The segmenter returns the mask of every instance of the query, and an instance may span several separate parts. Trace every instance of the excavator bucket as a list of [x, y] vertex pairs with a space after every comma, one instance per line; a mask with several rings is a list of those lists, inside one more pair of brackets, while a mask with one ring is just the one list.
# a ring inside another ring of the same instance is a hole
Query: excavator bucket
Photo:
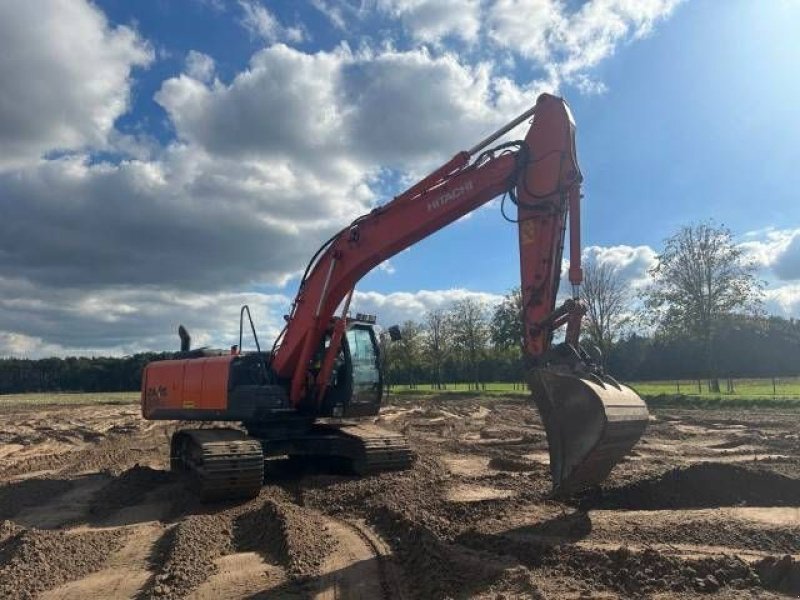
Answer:
[[627, 455], [645, 430], [649, 417], [645, 403], [633, 390], [604, 375], [570, 373], [547, 368], [535, 368], [529, 375], [529, 382], [534, 399], [543, 421], [549, 446], [550, 464], [554, 492], [559, 495], [567, 495], [602, 482], [617, 463]]

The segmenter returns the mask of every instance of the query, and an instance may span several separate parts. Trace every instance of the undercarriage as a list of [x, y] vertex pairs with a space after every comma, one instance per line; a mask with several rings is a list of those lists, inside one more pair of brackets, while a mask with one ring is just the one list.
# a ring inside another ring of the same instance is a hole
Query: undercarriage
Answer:
[[170, 463], [172, 471], [181, 474], [203, 502], [209, 502], [251, 498], [258, 494], [264, 479], [265, 461], [277, 457], [300, 458], [323, 464], [333, 460], [359, 475], [368, 475], [386, 471], [408, 469], [413, 461], [413, 454], [404, 436], [370, 424], [349, 422], [311, 424], [300, 432], [297, 428], [260, 428], [250, 425], [247, 432], [231, 428], [210, 428], [181, 430], [172, 435]]

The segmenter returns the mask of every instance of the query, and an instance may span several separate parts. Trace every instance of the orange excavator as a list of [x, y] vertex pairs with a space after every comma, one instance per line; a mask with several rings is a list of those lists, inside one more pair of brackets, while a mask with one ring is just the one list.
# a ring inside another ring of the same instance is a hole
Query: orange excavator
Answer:
[[[582, 174], [577, 163], [574, 120], [564, 99], [543, 93], [532, 108], [467, 151], [463, 151], [391, 201], [358, 218], [323, 244], [308, 263], [283, 330], [269, 352], [260, 348], [248, 307], [241, 308], [239, 345], [228, 351], [191, 350], [189, 334], [181, 328], [181, 352], [176, 359], [148, 363], [142, 378], [142, 410], [145, 418], [207, 422], [205, 427], [178, 430], [171, 438], [171, 469], [186, 474], [204, 500], [252, 497], [262, 485], [265, 459], [276, 456], [319, 457], [346, 461], [357, 474], [409, 468], [414, 458], [405, 438], [362, 418], [378, 415], [383, 393], [383, 377], [373, 316], [348, 314], [355, 284], [375, 266], [502, 194], [504, 216], [518, 224], [524, 339], [520, 341], [527, 361], [529, 387], [546, 429], [554, 490], [565, 495], [601, 482], [641, 437], [648, 420], [647, 407], [638, 395], [603, 372], [582, 348], [578, 340], [585, 308], [578, 295], [581, 281], [580, 206]], [[569, 232], [571, 298], [556, 306], [567, 228]], [[519, 124], [531, 120], [525, 139], [494, 144]], [[246, 316], [255, 339], [256, 351], [243, 352], [240, 346]], [[554, 343], [554, 331], [566, 326], [564, 342]], [[505, 199], [516, 205], [516, 217], [507, 216]], [[220, 427], [208, 422], [238, 422], [236, 427]]]

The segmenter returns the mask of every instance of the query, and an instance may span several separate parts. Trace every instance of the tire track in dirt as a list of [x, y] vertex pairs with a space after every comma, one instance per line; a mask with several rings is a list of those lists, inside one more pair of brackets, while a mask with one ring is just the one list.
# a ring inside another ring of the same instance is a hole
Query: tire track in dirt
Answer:
[[333, 518], [329, 518], [326, 524], [327, 532], [337, 540], [337, 550], [328, 556], [322, 566], [317, 593], [312, 594], [315, 600], [332, 600], [343, 598], [358, 600], [366, 600], [382, 598], [386, 600], [401, 599], [408, 597], [401, 586], [396, 567], [391, 561], [391, 549], [363, 522]]
[[124, 545], [107, 556], [104, 562], [89, 572], [72, 572], [61, 585], [47, 591], [40, 597], [44, 600], [102, 600], [108, 598], [130, 599], [137, 596], [154, 578], [151, 561], [156, 545], [168, 528], [161, 522], [170, 511], [171, 504], [165, 496], [163, 483], [172, 481], [167, 475], [136, 466], [116, 477], [100, 474], [82, 478], [71, 490], [50, 502], [20, 513], [17, 521], [37, 527], [71, 527], [62, 531], [74, 536], [106, 535], [116, 533], [125, 537]]
[[258, 597], [268, 598], [271, 591], [287, 585], [287, 577], [284, 569], [278, 566], [267, 563], [262, 556], [255, 552], [238, 552], [219, 557], [215, 562], [216, 571], [198, 587], [186, 597], [186, 600], [215, 600], [223, 598], [231, 600], [247, 599]]

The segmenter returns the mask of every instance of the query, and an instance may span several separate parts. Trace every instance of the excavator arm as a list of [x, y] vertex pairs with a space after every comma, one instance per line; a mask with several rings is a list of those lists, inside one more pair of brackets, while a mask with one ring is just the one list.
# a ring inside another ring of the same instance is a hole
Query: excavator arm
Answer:
[[[566, 102], [557, 97], [543, 93], [531, 109], [466, 152], [462, 152], [397, 197], [356, 220], [323, 245], [312, 260], [303, 277], [284, 330], [277, 341], [270, 362], [276, 375], [290, 381], [289, 398], [295, 409], [313, 411], [322, 400], [332, 372], [345, 326], [347, 309], [356, 283], [377, 265], [503, 193], [517, 205], [524, 332], [523, 349], [531, 368], [529, 382], [546, 428], [551, 452], [551, 468], [556, 488], [566, 492], [601, 480], [640, 437], [648, 416], [643, 402], [627, 387], [619, 385], [591, 363], [579, 346], [580, 321], [585, 311], [577, 293], [581, 282], [579, 212], [581, 175], [575, 152], [575, 125]], [[570, 259], [569, 278], [574, 296], [556, 308], [566, 229], [570, 231]], [[525, 139], [486, 149], [515, 126], [533, 117]], [[554, 330], [567, 324], [566, 342], [554, 348], [552, 343]], [[318, 368], [311, 368], [322, 347], [324, 352]], [[589, 417], [589, 434], [583, 433], [581, 422]], [[621, 420], [628, 424], [620, 429], [612, 425]]]

